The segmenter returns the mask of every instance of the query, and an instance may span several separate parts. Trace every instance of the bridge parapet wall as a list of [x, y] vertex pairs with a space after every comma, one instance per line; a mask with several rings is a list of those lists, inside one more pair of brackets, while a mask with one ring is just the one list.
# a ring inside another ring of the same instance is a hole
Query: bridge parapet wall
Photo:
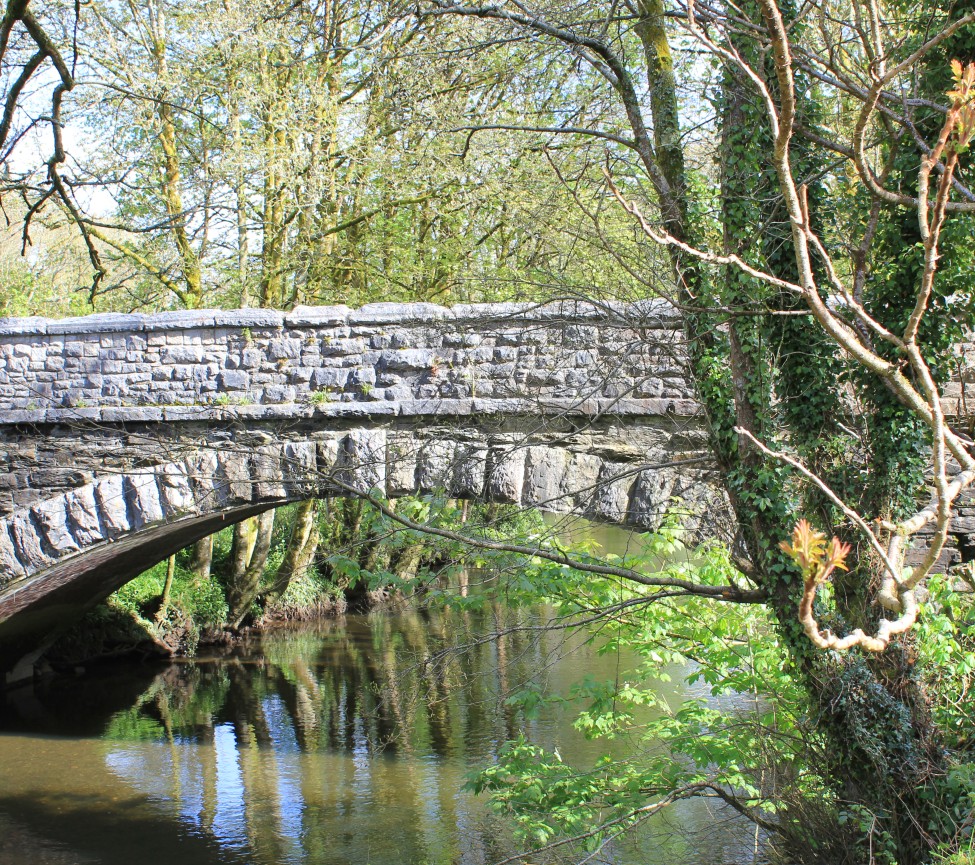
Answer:
[[524, 412], [597, 414], [688, 415], [696, 410], [683, 366], [679, 322], [671, 306], [654, 300], [640, 304], [479, 304], [447, 308], [426, 304], [371, 304], [355, 311], [347, 307], [300, 307], [289, 313], [259, 309], [178, 312], [149, 315], [106, 314], [70, 319], [0, 319], [0, 424], [36, 424], [93, 421], [109, 423], [251, 418], [458, 415]]

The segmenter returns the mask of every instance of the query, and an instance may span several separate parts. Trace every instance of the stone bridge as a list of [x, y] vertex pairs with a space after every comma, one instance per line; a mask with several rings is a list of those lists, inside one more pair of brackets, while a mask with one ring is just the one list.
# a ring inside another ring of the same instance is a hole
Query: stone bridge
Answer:
[[73, 319], [0, 319], [0, 665], [164, 557], [231, 522], [303, 497], [370, 491], [392, 498], [412, 492], [442, 491], [451, 497], [522, 504], [652, 529], [675, 497], [698, 503], [698, 512], [714, 510], [701, 422], [681, 361], [679, 322], [667, 304], [604, 305], [566, 302], [542, 306], [504, 304], [456, 306], [373, 304], [354, 311], [346, 307], [186, 312], [149, 315], [99, 315]]

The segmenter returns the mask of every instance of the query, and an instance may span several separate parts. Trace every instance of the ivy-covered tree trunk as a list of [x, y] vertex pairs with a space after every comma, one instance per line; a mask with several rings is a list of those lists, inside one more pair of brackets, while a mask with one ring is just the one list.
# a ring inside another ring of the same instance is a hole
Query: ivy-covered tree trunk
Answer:
[[[796, 620], [801, 583], [794, 566], [777, 547], [800, 516], [809, 516], [830, 532], [855, 538], [856, 529], [815, 490], [805, 489], [782, 463], [773, 462], [734, 431], [739, 426], [761, 441], [784, 440], [817, 473], [870, 517], [888, 517], [906, 501], [913, 508], [920, 486], [915, 453], [925, 445], [916, 420], [898, 424], [909, 413], [877, 384], [872, 386], [878, 410], [864, 442], [850, 442], [851, 421], [836, 388], [841, 366], [834, 346], [807, 320], [789, 314], [799, 311], [798, 302], [730, 267], [721, 281], [709, 282], [705, 271], [675, 246], [669, 247], [686, 308], [686, 333], [699, 396], [709, 417], [712, 447], [722, 468], [754, 579], [766, 590], [794, 668], [806, 687], [817, 730], [827, 740], [828, 772], [847, 814], [832, 817], [869, 823], [864, 839], [880, 860], [915, 865], [929, 861], [932, 845], [939, 840], [936, 815], [952, 805], [939, 792], [947, 754], [930, 719], [924, 684], [913, 662], [910, 637], [879, 655], [825, 653], [813, 646]], [[726, 70], [721, 101], [721, 212], [726, 252], [788, 281], [799, 282], [790, 226], [769, 157], [774, 144], [765, 109], [743, 74]], [[876, 622], [874, 594], [879, 583], [879, 563], [865, 553], [855, 557], [850, 578], [838, 581], [832, 624], [838, 632]], [[658, 91], [674, 84], [665, 67], [670, 57], [644, 34], [661, 31], [643, 21], [638, 29], [649, 57], [655, 127], [670, 128], [676, 91], [669, 100]], [[817, 204], [817, 169], [804, 154], [802, 140], [792, 141], [792, 164], [806, 184], [812, 214]], [[775, 73], [754, 40], [739, 37], [736, 49], [760, 71], [767, 62], [767, 86], [775, 93]], [[681, 163], [662, 152], [659, 164], [672, 190], [689, 189]], [[904, 277], [902, 299], [884, 298], [878, 303], [909, 312], [917, 286], [917, 272]], [[813, 126], [815, 111], [806, 82], [797, 81], [798, 109]], [[760, 29], [765, 25], [758, 2], [737, 7]], [[693, 243], [693, 225], [672, 223], [667, 227], [676, 238]], [[904, 243], [904, 225], [913, 215], [897, 213], [889, 230]], [[695, 202], [664, 208], [664, 213], [693, 215]], [[741, 312], [725, 320], [707, 311], [709, 306]], [[882, 467], [884, 475], [864, 489], [862, 477]], [[726, 340], [712, 337], [723, 330]]]

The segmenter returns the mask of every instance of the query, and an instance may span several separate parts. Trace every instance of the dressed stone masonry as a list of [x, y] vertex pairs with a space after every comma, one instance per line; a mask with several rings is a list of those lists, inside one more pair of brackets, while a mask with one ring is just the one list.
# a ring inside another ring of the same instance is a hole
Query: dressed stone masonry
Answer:
[[[543, 399], [551, 410], [561, 407], [593, 413], [612, 400], [614, 409], [637, 414], [662, 413], [667, 401], [693, 399], [674, 351], [679, 323], [666, 303], [597, 306], [565, 303], [538, 307], [512, 304], [458, 306], [450, 309], [426, 304], [372, 304], [355, 311], [345, 307], [300, 307], [289, 313], [256, 309], [132, 315], [108, 314], [58, 320], [34, 318], [0, 320], [0, 407], [6, 423], [169, 421], [198, 418], [201, 407], [218, 412], [206, 418], [266, 416], [266, 406], [289, 406], [283, 413], [299, 414], [310, 402], [325, 415], [344, 415], [367, 406], [371, 416], [501, 412], [533, 408]], [[596, 400], [583, 408], [579, 400]]]
[[411, 492], [440, 490], [453, 497], [532, 505], [651, 528], [676, 497], [713, 514], [717, 495], [705, 482], [708, 468], [703, 430], [683, 366], [678, 318], [668, 305], [652, 301], [641, 304], [467, 305], [449, 309], [425, 304], [373, 304], [357, 310], [342, 307], [166, 313], [154, 315], [100, 315], [74, 319], [0, 319], [0, 665], [156, 561], [232, 521], [302, 497], [372, 490], [392, 498]]
[[[229, 523], [303, 497], [374, 491], [391, 498], [413, 492], [440, 491], [452, 497], [532, 505], [645, 528], [655, 528], [665, 510], [681, 499], [703, 533], [727, 521], [725, 502], [712, 483], [702, 420], [684, 368], [679, 323], [673, 308], [657, 301], [637, 304], [466, 305], [449, 309], [426, 304], [373, 304], [354, 311], [346, 307], [186, 312], [149, 315], [100, 315], [70, 319], [0, 319], [0, 673], [25, 663], [57, 630], [153, 563]], [[975, 505], [963, 501], [954, 525], [951, 558], [975, 559]], [[969, 415], [965, 385], [974, 379], [971, 346], [961, 346], [958, 376], [947, 394], [959, 415]]]

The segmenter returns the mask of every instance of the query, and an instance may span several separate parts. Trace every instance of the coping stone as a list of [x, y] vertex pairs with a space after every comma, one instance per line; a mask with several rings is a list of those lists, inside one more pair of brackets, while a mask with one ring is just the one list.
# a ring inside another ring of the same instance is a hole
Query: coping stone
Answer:
[[357, 310], [352, 310], [348, 317], [348, 323], [352, 325], [373, 324], [397, 324], [435, 322], [448, 318], [448, 312], [446, 308], [431, 303], [403, 303], [379, 302], [365, 305]]
[[0, 336], [39, 335], [47, 334], [48, 325], [52, 323], [50, 319], [38, 316], [19, 318], [8, 317], [0, 318]]
[[278, 310], [259, 308], [244, 308], [233, 310], [217, 310], [212, 313], [215, 326], [235, 328], [253, 327], [270, 328], [283, 328], [285, 320], [285, 314]]
[[159, 422], [163, 420], [163, 409], [158, 406], [124, 406], [120, 407], [106, 407], [102, 409], [101, 420], [106, 423], [145, 422]]
[[211, 310], [176, 310], [158, 313], [144, 317], [144, 330], [149, 331], [159, 331], [204, 328], [212, 328], [216, 326], [216, 319], [217, 311]]
[[47, 334], [67, 334], [83, 336], [88, 334], [103, 333], [125, 333], [142, 331], [146, 316], [141, 314], [102, 313], [91, 315], [51, 320], [47, 326]]
[[283, 317], [288, 327], [322, 326], [334, 326], [345, 325], [353, 311], [350, 307], [343, 305], [333, 305], [329, 306], [297, 306]]

